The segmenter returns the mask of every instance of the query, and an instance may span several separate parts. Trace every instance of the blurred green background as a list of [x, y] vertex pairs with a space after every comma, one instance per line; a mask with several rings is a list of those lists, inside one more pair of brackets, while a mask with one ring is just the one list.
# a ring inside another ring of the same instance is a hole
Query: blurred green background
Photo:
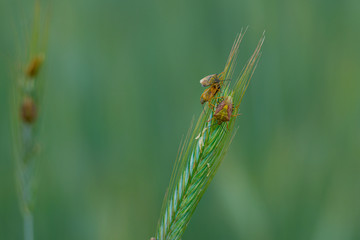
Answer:
[[[202, 110], [199, 99], [203, 89], [198, 82], [203, 76], [222, 71], [235, 36], [243, 27], [250, 26], [240, 47], [238, 72], [254, 50], [262, 32], [267, 31], [261, 59], [241, 107], [242, 114], [237, 121], [239, 131], [223, 163], [193, 217], [183, 239], [229, 239], [264, 240], [295, 239], [334, 240], [360, 239], [360, 31], [360, 0], [311, 0], [283, 1], [279, 0], [169, 1], [62, 0], [49, 2], [43, 1], [43, 5], [50, 8], [49, 46], [43, 74], [47, 81], [43, 109], [43, 127], [40, 138], [42, 149], [35, 219], [35, 239], [53, 240], [106, 239], [148, 239], [154, 235], [161, 206], [181, 138], [186, 132], [193, 116], [198, 116]], [[17, 63], [16, 50], [24, 39], [17, 39], [17, 32], [30, 30], [27, 25], [33, 13], [33, 2], [22, 0], [11, 1], [1, 0], [0, 5], [0, 113], [0, 239], [22, 239], [22, 218], [18, 206], [12, 154], [12, 138], [10, 128], [11, 70]]]

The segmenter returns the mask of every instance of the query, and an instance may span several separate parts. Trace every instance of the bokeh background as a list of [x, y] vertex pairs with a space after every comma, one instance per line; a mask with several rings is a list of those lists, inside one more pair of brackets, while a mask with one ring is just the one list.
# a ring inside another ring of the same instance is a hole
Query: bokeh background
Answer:
[[[69, 240], [116, 239], [149, 239], [155, 232], [162, 202], [181, 138], [187, 131], [193, 116], [197, 117], [203, 111], [198, 99], [203, 90], [198, 82], [201, 77], [222, 71], [236, 34], [244, 27], [250, 26], [240, 47], [238, 70], [239, 72], [256, 46], [262, 32], [267, 31], [260, 62], [241, 106], [242, 115], [237, 120], [239, 131], [219, 171], [199, 205], [182, 239], [223, 239], [266, 240], [294, 239], [335, 240], [360, 239], [360, 27], [360, 0], [287, 0], [235, 0], [169, 1], [61, 0], [42, 3], [50, 13], [49, 43], [46, 64], [42, 73], [47, 81], [43, 106], [43, 127], [39, 137], [42, 151], [35, 217], [35, 239]], [[33, 1], [18, 0], [12, 1], [1, 0], [0, 5], [0, 206], [0, 240], [22, 239], [22, 218], [19, 209], [15, 184], [10, 117], [12, 69], [17, 64], [16, 51], [25, 39], [19, 39], [17, 33], [28, 30], [34, 7]]]

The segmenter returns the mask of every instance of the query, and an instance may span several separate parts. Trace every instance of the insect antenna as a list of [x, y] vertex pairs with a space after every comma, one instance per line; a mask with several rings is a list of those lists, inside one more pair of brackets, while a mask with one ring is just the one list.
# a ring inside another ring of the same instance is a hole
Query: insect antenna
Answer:
[[230, 77], [229, 79], [219, 80], [222, 81], [231, 81]]

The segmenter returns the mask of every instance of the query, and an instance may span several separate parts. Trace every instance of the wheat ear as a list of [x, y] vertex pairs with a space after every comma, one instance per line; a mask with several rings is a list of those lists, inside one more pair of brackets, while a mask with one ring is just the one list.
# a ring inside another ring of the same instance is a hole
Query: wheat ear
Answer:
[[20, 65], [17, 70], [13, 81], [12, 118], [13, 146], [16, 169], [16, 177], [21, 210], [22, 210], [24, 221], [24, 240], [34, 240], [34, 224], [33, 213], [36, 191], [36, 170], [39, 163], [38, 159], [39, 147], [37, 140], [40, 125], [39, 122], [39, 114], [41, 111], [40, 103], [43, 95], [44, 81], [40, 74], [45, 58], [47, 35], [47, 21], [41, 18], [39, 1], [35, 5], [34, 20], [30, 35], [25, 34], [26, 44], [19, 46]]
[[[204, 112], [202, 112], [195, 126], [191, 127], [184, 142], [181, 145], [167, 192], [165, 196], [156, 234], [156, 239], [161, 240], [171, 240], [180, 239], [184, 232], [198, 204], [214, 176], [226, 153], [235, 134], [235, 117], [232, 117], [228, 123], [227, 128], [221, 125], [213, 124], [211, 120], [213, 112], [209, 109]], [[225, 83], [220, 96], [232, 96], [233, 100], [234, 106], [240, 105], [251, 78], [257, 65], [260, 55], [260, 51], [265, 38], [265, 32], [264, 32], [253, 54], [248, 61], [234, 83], [232, 88], [230, 83]], [[224, 70], [223, 75], [224, 79], [232, 79], [235, 68], [239, 46], [246, 30], [238, 35], [234, 43]], [[234, 108], [233, 115], [238, 113], [238, 108]], [[213, 104], [216, 104], [214, 99]]]

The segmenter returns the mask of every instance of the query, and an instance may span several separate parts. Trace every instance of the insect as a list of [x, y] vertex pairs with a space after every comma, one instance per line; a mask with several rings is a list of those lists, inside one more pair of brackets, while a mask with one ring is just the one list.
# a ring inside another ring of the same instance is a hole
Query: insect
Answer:
[[31, 78], [36, 76], [44, 60], [44, 56], [45, 55], [41, 54], [32, 59], [32, 60], [28, 66], [26, 70], [26, 75]]
[[204, 87], [206, 87], [216, 83], [219, 83], [224, 80], [222, 80], [222, 74], [224, 73], [219, 73], [221, 74], [212, 74], [205, 77], [200, 80], [200, 84]]
[[200, 103], [203, 104], [206, 102], [209, 102], [209, 106], [211, 106], [212, 105], [214, 107], [211, 103], [210, 102], [219, 91], [220, 91], [221, 85], [220, 83], [215, 83], [213, 84], [203, 92], [200, 98]]
[[[230, 121], [230, 118], [238, 116], [239, 114], [234, 115], [232, 114], [234, 109], [232, 98], [231, 96], [227, 96], [216, 108], [215, 113], [214, 111], [213, 117], [217, 123], [219, 125], [220, 125], [224, 122], [226, 122]], [[235, 107], [238, 108], [239, 106]]]
[[209, 102], [209, 107], [215, 108], [213, 107], [216, 107], [212, 104], [210, 102], [220, 90], [223, 84], [223, 77], [223, 73], [219, 73], [221, 74], [212, 74], [207, 76], [200, 80], [200, 84], [204, 87], [208, 87], [202, 94], [200, 98], [200, 103], [203, 104], [206, 102]]
[[21, 106], [21, 107], [20, 111], [23, 122], [30, 124], [34, 122], [35, 122], [37, 115], [37, 110], [35, 104], [35, 103], [31, 97], [25, 97]]

